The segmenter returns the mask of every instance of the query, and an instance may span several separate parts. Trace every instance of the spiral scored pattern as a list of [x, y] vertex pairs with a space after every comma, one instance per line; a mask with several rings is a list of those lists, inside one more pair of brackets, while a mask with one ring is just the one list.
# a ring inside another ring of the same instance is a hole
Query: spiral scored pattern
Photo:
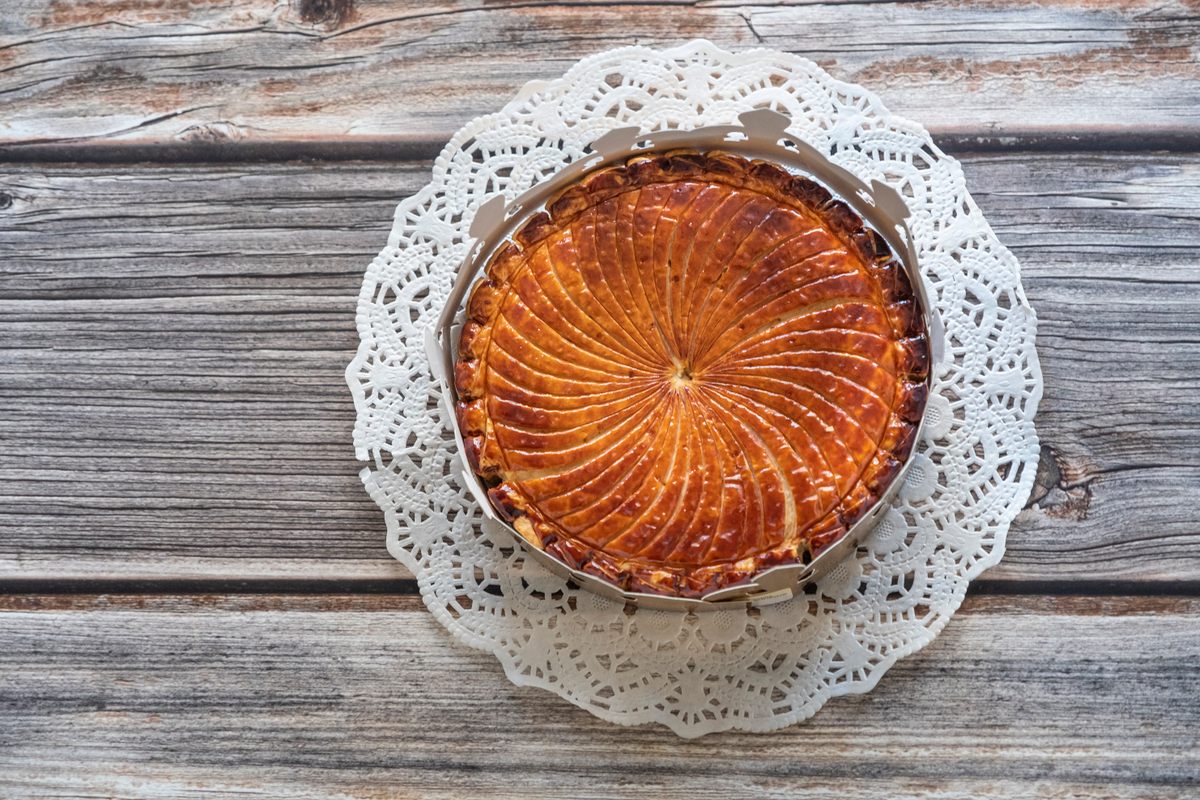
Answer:
[[490, 486], [491, 501], [528, 541], [570, 565], [630, 590], [693, 597], [745, 581], [764, 568], [813, 556], [843, 535], [884, 493], [910, 451], [926, 397], [928, 346], [920, 307], [904, 272], [881, 239], [819, 185], [766, 163], [720, 153], [680, 152], [632, 159], [584, 178], [522, 227], [492, 259], [469, 301], [457, 368], [458, 414], [471, 465]]

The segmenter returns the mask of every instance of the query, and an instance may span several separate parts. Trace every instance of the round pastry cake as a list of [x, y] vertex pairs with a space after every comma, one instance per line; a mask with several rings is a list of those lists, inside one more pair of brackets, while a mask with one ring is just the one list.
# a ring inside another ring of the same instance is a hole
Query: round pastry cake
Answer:
[[695, 598], [748, 581], [768, 567], [806, 562], [836, 542], [885, 495], [911, 452], [927, 395], [929, 341], [918, 296], [884, 239], [819, 184], [769, 163], [722, 152], [679, 151], [633, 158], [588, 174], [549, 202], [494, 253], [469, 298], [455, 367], [456, 411], [470, 466], [487, 487], [494, 507], [532, 547], [627, 591]]

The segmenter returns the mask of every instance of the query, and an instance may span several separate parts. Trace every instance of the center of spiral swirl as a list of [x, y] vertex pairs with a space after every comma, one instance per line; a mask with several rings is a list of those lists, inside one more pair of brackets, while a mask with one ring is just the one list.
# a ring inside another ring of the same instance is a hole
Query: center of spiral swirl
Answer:
[[677, 362], [672, 367], [669, 374], [669, 380], [672, 387], [677, 390], [682, 390], [686, 389], [694, 383], [694, 377], [689, 364]]

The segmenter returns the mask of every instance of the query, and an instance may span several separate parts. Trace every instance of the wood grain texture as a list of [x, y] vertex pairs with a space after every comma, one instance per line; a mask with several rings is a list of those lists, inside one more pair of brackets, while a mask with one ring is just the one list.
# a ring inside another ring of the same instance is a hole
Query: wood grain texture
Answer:
[[[501, 797], [1032, 798], [1194, 798], [1200, 790], [1200, 718], [1195, 665], [1200, 658], [1200, 440], [1200, 162], [1200, 8], [1194, 0], [736, 3], [729, 0], [396, 3], [389, 0], [8, 0], [0, 13], [0, 797]], [[384, 242], [396, 201], [425, 184], [434, 152], [463, 121], [498, 108], [528, 79], [555, 77], [582, 55], [622, 44], [670, 45], [699, 36], [736, 50], [761, 44], [810, 56], [837, 75], [875, 89], [894, 110], [923, 122], [963, 159], [974, 194], [1003, 241], [1018, 254], [1038, 317], [1046, 393], [1037, 421], [1044, 452], [1032, 501], [1013, 526], [1005, 562], [974, 585], [960, 613], [927, 650], [898, 664], [869, 695], [834, 700], [811, 722], [767, 736], [727, 734], [685, 743], [661, 729], [617, 729], [542, 691], [512, 687], [493, 658], [455, 644], [423, 608], [410, 576], [384, 552], [382, 517], [360, 486], [350, 441], [353, 411], [341, 374], [357, 343], [352, 313], [364, 266]], [[306, 156], [364, 161], [279, 163]]]
[[919, 120], [936, 132], [994, 141], [1111, 136], [1195, 140], [1200, 127], [1200, 13], [1190, 0], [1132, 0], [1111, 4], [1061, 0], [1049, 2], [830, 3], [630, 2], [393, 3], [388, 0], [254, 0], [235, 3], [172, 3], [159, 0], [9, 0], [0, 23], [0, 146], [37, 147], [50, 143], [147, 143], [208, 152], [214, 147], [270, 142], [302, 144], [335, 138], [342, 147], [365, 143], [399, 146], [416, 141], [442, 141], [470, 117], [493, 111], [527, 80], [555, 78], [582, 55], [629, 43], [664, 46], [703, 36], [726, 48], [770, 47], [806, 55], [844, 78], [878, 91], [895, 111]]
[[[427, 181], [428, 163], [362, 163], [252, 166], [13, 166], [0, 173], [0, 197], [11, 198], [0, 219], [0, 331], [0, 574], [28, 579], [402, 579], [410, 576], [384, 552], [382, 517], [361, 488], [350, 442], [354, 411], [341, 372], [356, 347], [353, 310], [364, 266], [384, 241], [395, 202]], [[1010, 532], [1007, 559], [987, 577], [995, 582], [1200, 581], [1200, 532], [1193, 498], [1200, 481], [1200, 352], [1200, 307], [1193, 300], [1200, 283], [1200, 165], [1188, 156], [1099, 154], [966, 155], [967, 180], [999, 235], [1017, 254], [1040, 322], [1039, 350], [1047, 383], [1037, 425], [1045, 447], [1034, 500]]]
[[685, 742], [658, 728], [620, 729], [539, 690], [513, 687], [491, 657], [453, 643], [430, 616], [403, 598], [351, 599], [344, 608], [245, 603], [233, 598], [91, 598], [88, 606], [69, 609], [30, 597], [0, 613], [0, 796], [162, 798], [256, 794], [279, 798], [645, 797], [652, 796], [790, 798], [871, 798], [1165, 798], [1193, 797], [1200, 778], [1200, 707], [1194, 701], [1200, 607], [1195, 600], [1120, 600], [1103, 609], [1091, 601], [1032, 598], [974, 598], [927, 650], [899, 663], [870, 695], [835, 699], [809, 723], [765, 736], [723, 734]]

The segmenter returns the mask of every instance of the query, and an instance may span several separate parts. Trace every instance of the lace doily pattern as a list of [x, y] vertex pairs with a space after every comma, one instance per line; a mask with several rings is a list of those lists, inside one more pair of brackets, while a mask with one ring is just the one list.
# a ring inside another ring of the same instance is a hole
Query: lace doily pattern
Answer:
[[[1035, 317], [1022, 290], [1017, 262], [999, 242], [966, 190], [960, 165], [939, 151], [921, 126], [894, 116], [867, 90], [835, 80], [807, 59], [762, 49], [734, 55], [700, 40], [675, 49], [620, 48], [583, 60], [559, 80], [530, 83], [502, 111], [472, 121], [454, 136], [435, 162], [431, 184], [399, 205], [388, 244], [367, 270], [358, 306], [359, 351], [346, 372], [358, 412], [354, 438], [366, 488], [385, 513], [389, 550], [416, 575], [424, 600], [437, 619], [459, 640], [495, 654], [513, 683], [543, 687], [600, 717], [624, 724], [659, 723], [688, 738], [731, 728], [765, 732], [808, 718], [833, 696], [869, 690], [895, 661], [930, 642], [959, 606], [970, 580], [1000, 560], [1009, 524], [1028, 497], [1040, 452], [1032, 421], [1043, 388], [1034, 345]], [[472, 244], [467, 230], [478, 206], [499, 192], [510, 201], [588, 152], [588, 143], [616, 127], [638, 126], [647, 131], [736, 123], [738, 113], [768, 107], [792, 117], [790, 132], [862, 178], [891, 184], [907, 201], [919, 261], [947, 335], [917, 455], [894, 505], [853, 557], [824, 577], [811, 594], [760, 609], [688, 614], [630, 608], [573, 586], [523, 556], [506, 531], [487, 521], [459, 478], [462, 466], [448, 426], [450, 412], [429, 370], [423, 337], [444, 306], [456, 270]]]

